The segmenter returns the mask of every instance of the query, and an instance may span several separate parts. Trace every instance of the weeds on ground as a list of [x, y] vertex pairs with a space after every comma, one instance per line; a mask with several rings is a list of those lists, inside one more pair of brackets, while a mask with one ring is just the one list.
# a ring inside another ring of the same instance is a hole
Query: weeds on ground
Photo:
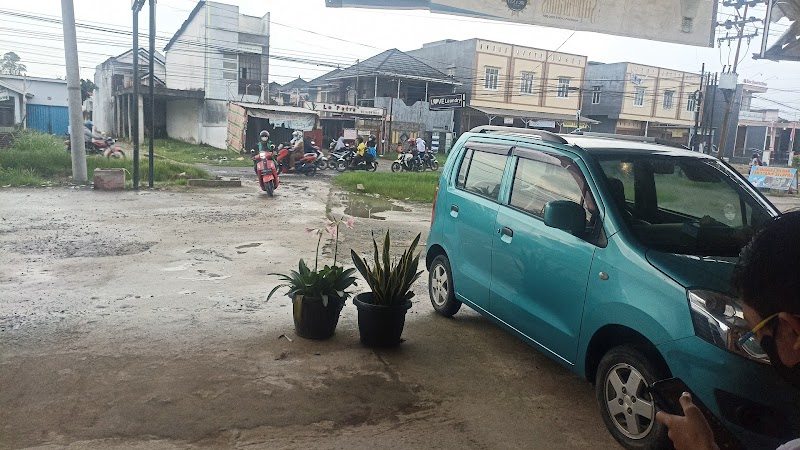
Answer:
[[344, 173], [335, 177], [332, 181], [337, 185], [352, 191], [356, 191], [359, 184], [363, 185], [364, 190], [358, 192], [373, 193], [389, 198], [401, 200], [408, 200], [418, 202], [432, 203], [441, 172], [424, 172], [420, 173], [408, 172], [395, 173], [377, 172], [359, 172]]
[[[43, 184], [47, 182], [60, 183], [69, 181], [72, 174], [72, 164], [71, 155], [67, 152], [62, 139], [49, 135], [27, 131], [17, 138], [11, 148], [0, 150], [0, 186], [26, 186]], [[154, 181], [163, 184], [186, 184], [186, 178], [212, 178], [207, 172], [197, 167], [170, 161], [156, 160], [154, 164]], [[130, 179], [133, 169], [133, 161], [130, 157], [125, 159], [109, 159], [101, 156], [87, 155], [88, 179], [93, 180], [93, 171], [97, 168], [103, 169], [122, 168], [128, 171], [127, 179]], [[149, 174], [149, 165], [147, 159], [141, 159], [140, 164], [141, 181], [146, 182]]]
[[[193, 144], [173, 139], [158, 139], [154, 141], [154, 154], [157, 158], [190, 164], [217, 164], [225, 166], [237, 166], [244, 167], [252, 165], [252, 163], [247, 155], [243, 155], [209, 146], [204, 144]], [[148, 154], [144, 145], [142, 155]]]

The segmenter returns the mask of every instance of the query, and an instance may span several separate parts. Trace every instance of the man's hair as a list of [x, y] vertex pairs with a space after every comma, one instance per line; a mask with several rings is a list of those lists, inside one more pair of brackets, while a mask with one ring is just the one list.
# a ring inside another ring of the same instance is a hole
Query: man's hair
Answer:
[[800, 211], [792, 211], [776, 217], [766, 222], [749, 243], [742, 251], [732, 281], [734, 288], [745, 303], [754, 309], [763, 318], [779, 312], [786, 312], [800, 314]]

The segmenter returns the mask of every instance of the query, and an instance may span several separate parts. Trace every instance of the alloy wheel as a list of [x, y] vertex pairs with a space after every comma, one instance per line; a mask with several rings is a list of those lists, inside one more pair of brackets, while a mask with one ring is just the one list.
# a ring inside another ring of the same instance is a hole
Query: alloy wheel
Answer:
[[630, 439], [642, 439], [648, 435], [655, 423], [655, 415], [656, 411], [650, 395], [647, 391], [647, 384], [640, 372], [633, 366], [624, 363], [620, 363], [613, 366], [607, 373], [605, 377], [605, 402], [608, 413], [617, 429]]

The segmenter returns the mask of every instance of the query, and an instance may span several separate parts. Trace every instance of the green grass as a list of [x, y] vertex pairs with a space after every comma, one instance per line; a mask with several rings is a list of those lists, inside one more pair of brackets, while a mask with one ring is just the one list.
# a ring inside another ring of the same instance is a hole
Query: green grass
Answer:
[[[253, 165], [248, 156], [239, 154], [202, 144], [193, 144], [173, 139], [156, 139], [154, 142], [154, 154], [157, 158], [190, 164], [216, 164], [226, 166], [238, 166], [243, 167]], [[146, 155], [148, 151], [146, 141], [140, 148], [141, 155]], [[226, 160], [221, 160], [221, 158], [226, 158]]]
[[337, 176], [332, 180], [335, 184], [351, 191], [357, 191], [357, 185], [362, 184], [365, 189], [357, 192], [375, 193], [385, 197], [401, 200], [408, 200], [418, 202], [432, 203], [436, 187], [440, 176], [440, 172], [425, 172], [421, 173], [407, 172], [396, 173], [374, 172], [359, 172], [345, 173]]
[[[6, 149], [0, 149], [0, 186], [25, 186], [68, 182], [72, 174], [72, 166], [71, 155], [65, 151], [63, 141], [57, 137], [31, 132], [24, 132], [16, 139], [13, 147]], [[165, 185], [186, 185], [186, 178], [212, 178], [207, 172], [199, 168], [170, 161], [156, 160], [154, 166], [154, 182]], [[133, 159], [108, 159], [101, 156], [87, 156], [88, 179], [92, 180], [94, 169], [124, 168], [128, 171], [127, 179], [131, 179], [133, 168]], [[149, 164], [145, 158], [140, 163], [141, 182], [146, 183], [149, 172]]]

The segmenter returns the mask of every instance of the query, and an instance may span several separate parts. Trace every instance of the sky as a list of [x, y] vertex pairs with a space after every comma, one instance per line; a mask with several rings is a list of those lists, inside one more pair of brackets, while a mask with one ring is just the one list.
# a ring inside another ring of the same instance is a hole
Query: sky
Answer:
[[[626, 61], [699, 73], [704, 62], [708, 71], [717, 72], [734, 61], [735, 43], [716, 48], [706, 48], [569, 30], [493, 21], [407, 10], [395, 11], [345, 8], [325, 8], [325, 0], [222, 0], [226, 3], [238, 5], [241, 13], [259, 17], [269, 12], [271, 16], [271, 54], [297, 57], [325, 64], [320, 66], [274, 60], [270, 61], [270, 81], [285, 83], [299, 76], [308, 80], [324, 74], [336, 63], [344, 67], [388, 49], [413, 50], [424, 43], [445, 39], [468, 39], [477, 37], [514, 44], [585, 55], [592, 61], [612, 63]], [[32, 76], [61, 77], [65, 75], [60, 3], [56, 0], [27, 0], [23, 2], [6, 2], [0, 8], [0, 52], [13, 51], [19, 55]], [[74, 0], [76, 22], [96, 29], [78, 27], [78, 47], [82, 78], [93, 78], [95, 65], [132, 47], [132, 19], [129, 0]], [[739, 68], [740, 80], [744, 78], [767, 82], [771, 92], [761, 95], [768, 100], [754, 101], [754, 107], [781, 109], [783, 118], [800, 120], [800, 62], [775, 62], [752, 59], [751, 54], [760, 49], [761, 37], [743, 45]], [[161, 51], [189, 14], [197, 2], [190, 0], [158, 0], [156, 8], [157, 50]], [[147, 46], [149, 9], [146, 5], [140, 15], [140, 46]], [[773, 42], [788, 27], [785, 22], [774, 25], [770, 38]], [[757, 7], [748, 14], [763, 18], [765, 8]], [[722, 8], [718, 20], [728, 19], [731, 11]]]

